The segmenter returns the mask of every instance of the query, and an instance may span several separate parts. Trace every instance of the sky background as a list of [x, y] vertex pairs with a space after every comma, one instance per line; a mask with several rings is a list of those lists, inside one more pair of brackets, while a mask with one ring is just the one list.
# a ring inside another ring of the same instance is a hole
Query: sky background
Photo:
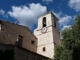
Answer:
[[52, 11], [54, 15], [57, 15], [55, 16], [59, 19], [58, 24], [59, 22], [59, 31], [63, 30], [65, 27], [69, 27], [74, 23], [76, 15], [80, 14], [80, 0], [0, 0], [0, 19], [8, 21], [14, 23], [15, 23], [17, 19], [19, 21], [17, 23], [21, 25], [23, 25], [29, 27], [32, 32], [33, 32], [35, 28], [37, 28], [38, 17], [46, 13], [47, 9], [48, 11]]

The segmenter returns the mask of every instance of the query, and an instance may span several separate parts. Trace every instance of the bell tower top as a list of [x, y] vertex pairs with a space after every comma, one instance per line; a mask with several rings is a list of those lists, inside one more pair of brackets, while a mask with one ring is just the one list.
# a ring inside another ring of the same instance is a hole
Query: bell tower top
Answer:
[[52, 12], [47, 12], [47, 13], [39, 17], [38, 22], [38, 29], [42, 29], [44, 27], [54, 26], [54, 27], [58, 28], [58, 20]]

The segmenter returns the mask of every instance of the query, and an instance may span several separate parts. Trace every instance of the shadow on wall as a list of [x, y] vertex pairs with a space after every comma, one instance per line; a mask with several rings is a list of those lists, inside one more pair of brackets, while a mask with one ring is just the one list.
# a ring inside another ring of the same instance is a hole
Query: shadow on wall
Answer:
[[14, 50], [4, 50], [6, 51], [0, 50], [0, 60], [14, 60]]

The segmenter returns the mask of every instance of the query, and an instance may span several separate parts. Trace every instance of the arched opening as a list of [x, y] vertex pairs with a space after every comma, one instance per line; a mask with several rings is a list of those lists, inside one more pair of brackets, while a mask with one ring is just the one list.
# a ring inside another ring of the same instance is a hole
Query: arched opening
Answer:
[[43, 27], [46, 27], [46, 17], [44, 17], [43, 20]]

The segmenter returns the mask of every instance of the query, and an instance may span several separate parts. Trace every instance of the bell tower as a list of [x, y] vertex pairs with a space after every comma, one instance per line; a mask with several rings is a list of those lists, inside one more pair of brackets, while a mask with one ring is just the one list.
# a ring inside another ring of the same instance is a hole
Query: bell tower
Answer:
[[52, 12], [49, 12], [44, 15], [40, 17], [39, 16], [38, 23], [38, 27], [34, 30], [34, 34], [38, 39], [38, 40], [37, 43], [38, 41], [37, 48], [37, 53], [50, 58], [54, 58], [54, 50], [55, 46], [60, 45], [60, 34], [58, 30], [58, 20]]

